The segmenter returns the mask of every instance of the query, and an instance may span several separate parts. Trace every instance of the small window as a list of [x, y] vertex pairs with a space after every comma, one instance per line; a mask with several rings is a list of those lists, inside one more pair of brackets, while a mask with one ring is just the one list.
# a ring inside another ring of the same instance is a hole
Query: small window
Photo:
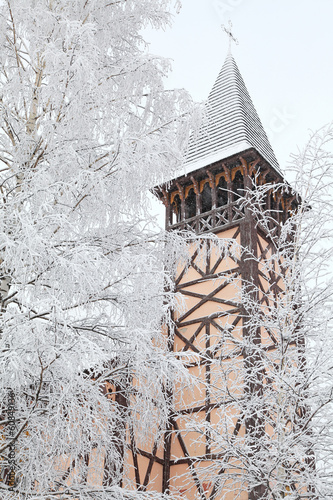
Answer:
[[172, 217], [171, 224], [173, 224], [177, 223], [181, 221], [181, 200], [179, 195], [177, 194], [174, 199], [173, 203], [172, 204]]
[[185, 218], [188, 219], [194, 217], [196, 214], [196, 195], [193, 188], [192, 187], [189, 191], [185, 201]]
[[207, 212], [212, 210], [212, 195], [211, 188], [208, 182], [204, 185], [201, 195], [202, 213]]
[[222, 176], [221, 175], [217, 188], [217, 206], [220, 207], [228, 204], [228, 194], [227, 183], [224, 177]]
[[234, 201], [235, 201], [244, 196], [244, 181], [243, 176], [240, 171], [237, 171], [235, 177], [233, 181], [232, 186]]
[[270, 207], [271, 217], [275, 219], [277, 219], [277, 215], [276, 201], [275, 201], [273, 193], [271, 193], [270, 196]]

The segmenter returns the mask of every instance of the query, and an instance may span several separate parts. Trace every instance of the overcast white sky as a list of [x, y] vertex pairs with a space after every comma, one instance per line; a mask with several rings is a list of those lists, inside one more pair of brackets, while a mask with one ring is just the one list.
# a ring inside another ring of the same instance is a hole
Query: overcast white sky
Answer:
[[310, 130], [315, 130], [333, 119], [333, 0], [182, 0], [183, 6], [172, 27], [165, 32], [147, 32], [146, 37], [151, 43], [150, 52], [173, 59], [173, 72], [166, 86], [186, 88], [196, 101], [206, 99], [227, 54], [228, 40], [221, 27], [231, 19], [234, 33], [240, 44], [233, 47], [232, 51], [253, 101], [283, 170], [290, 154], [305, 144]]

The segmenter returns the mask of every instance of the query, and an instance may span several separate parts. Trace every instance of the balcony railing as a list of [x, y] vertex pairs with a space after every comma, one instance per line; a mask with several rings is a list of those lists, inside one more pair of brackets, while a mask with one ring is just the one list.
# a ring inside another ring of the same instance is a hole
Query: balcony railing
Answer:
[[241, 220], [244, 216], [244, 209], [240, 206], [238, 202], [233, 202], [233, 203], [208, 211], [168, 226], [168, 229], [173, 229], [191, 231], [198, 233], [210, 232], [214, 232], [218, 229], [227, 225], [231, 225]]
[[[217, 232], [218, 230], [233, 226], [243, 219], [245, 210], [243, 205], [238, 201], [225, 205], [173, 224], [170, 224], [167, 229], [172, 230], [179, 230], [192, 231], [198, 234], [209, 232]], [[255, 217], [258, 227], [260, 227], [263, 232], [273, 237], [277, 236], [280, 232], [282, 221], [280, 221], [279, 212], [277, 211], [272, 211], [269, 216], [267, 212], [265, 215], [257, 211]]]

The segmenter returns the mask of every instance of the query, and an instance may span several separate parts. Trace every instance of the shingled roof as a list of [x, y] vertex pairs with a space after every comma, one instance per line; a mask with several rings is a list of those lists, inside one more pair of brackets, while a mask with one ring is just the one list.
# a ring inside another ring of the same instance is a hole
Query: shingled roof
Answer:
[[281, 174], [279, 165], [263, 127], [232, 54], [229, 53], [209, 95], [206, 107], [206, 118], [204, 123], [200, 128], [198, 132], [190, 141], [185, 163], [183, 166], [187, 174], [193, 171], [251, 148], [255, 148], [261, 155], [277, 172]]

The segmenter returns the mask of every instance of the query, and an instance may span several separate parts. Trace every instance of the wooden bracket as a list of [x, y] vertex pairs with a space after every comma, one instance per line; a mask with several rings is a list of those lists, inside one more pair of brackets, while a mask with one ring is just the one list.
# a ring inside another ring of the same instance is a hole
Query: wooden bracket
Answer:
[[176, 181], [176, 185], [178, 189], [180, 198], [182, 202], [185, 198], [184, 191], [184, 187], [182, 186], [177, 182]]
[[222, 164], [223, 168], [223, 169], [225, 173], [225, 175], [227, 182], [231, 183], [231, 178], [230, 171], [227, 167], [225, 163]]
[[239, 158], [241, 162], [243, 169], [243, 173], [244, 177], [249, 174], [249, 170], [247, 161], [242, 157], [240, 156]]
[[193, 183], [195, 194], [198, 195], [200, 194], [199, 188], [199, 184], [193, 176], [190, 177], [190, 178]]
[[209, 179], [209, 184], [212, 190], [214, 189], [214, 177], [212, 173], [208, 170], [206, 170], [206, 173]]

